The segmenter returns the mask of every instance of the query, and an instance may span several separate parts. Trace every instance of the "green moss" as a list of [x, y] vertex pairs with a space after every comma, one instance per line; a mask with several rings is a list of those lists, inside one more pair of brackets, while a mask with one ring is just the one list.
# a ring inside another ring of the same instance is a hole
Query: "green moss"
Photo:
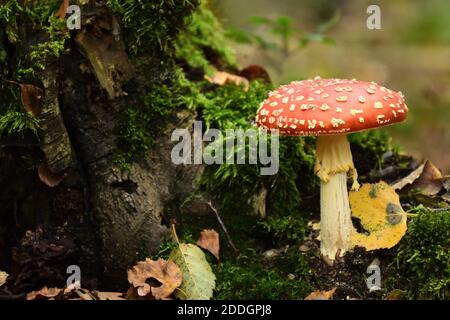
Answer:
[[169, 115], [177, 105], [174, 100], [173, 91], [173, 86], [165, 85], [155, 85], [150, 88], [148, 93], [141, 99], [141, 103], [135, 106], [131, 106], [126, 109], [122, 115], [117, 129], [119, 152], [116, 154], [115, 163], [123, 169], [127, 168], [131, 161], [141, 156], [148, 151], [154, 142], [154, 134], [162, 117]]
[[[311, 271], [303, 255], [299, 253], [298, 248], [292, 248], [275, 260], [273, 264], [262, 261], [261, 254], [249, 250], [243, 253], [234, 261], [227, 261], [213, 267], [215, 273], [217, 277], [217, 284], [214, 298], [219, 300], [240, 299], [302, 299], [313, 290], [309, 282]], [[289, 274], [296, 277], [293, 279], [289, 279]]]
[[37, 44], [31, 47], [29, 54], [29, 56], [34, 65], [33, 64], [33, 68], [37, 70], [44, 70], [47, 63], [51, 61], [55, 61], [60, 55], [66, 51], [66, 41], [69, 37], [69, 33], [67, 32], [65, 22], [52, 16], [48, 19], [49, 25], [43, 28], [48, 36], [48, 40]]
[[179, 35], [175, 42], [176, 53], [176, 57], [186, 60], [189, 65], [193, 67], [203, 67], [207, 73], [211, 73], [213, 69], [211, 65], [211, 58], [205, 54], [205, 49], [212, 50], [217, 57], [222, 60], [224, 65], [231, 66], [236, 65], [236, 60], [234, 54], [227, 43], [224, 30], [217, 18], [207, 7], [207, 1], [203, 1], [199, 9], [193, 14], [190, 22], [186, 29]]
[[107, 0], [107, 3], [114, 12], [121, 16], [121, 20], [125, 27], [127, 38], [128, 47], [130, 51], [135, 54], [145, 53], [152, 53], [165, 54], [171, 52], [173, 48], [173, 43], [179, 31], [185, 25], [186, 20], [199, 4], [199, 0], [159, 0], [149, 1], [127, 0]]
[[39, 121], [32, 115], [30, 113], [17, 111], [10, 111], [5, 114], [0, 116], [0, 137], [3, 135], [10, 135], [17, 134], [23, 137], [26, 131], [30, 131], [36, 135], [39, 128]]
[[358, 146], [367, 151], [380, 156], [384, 153], [392, 149], [391, 141], [391, 137], [384, 131], [376, 130], [371, 130], [350, 134], [348, 138], [351, 143]]
[[410, 224], [406, 235], [399, 246], [396, 259], [395, 274], [390, 277], [387, 281], [388, 286], [392, 289], [401, 289], [407, 291], [407, 296], [412, 299], [450, 299], [450, 211], [434, 212], [423, 210], [418, 217], [414, 218]]
[[266, 221], [260, 222], [260, 226], [267, 232], [269, 237], [275, 240], [278, 245], [289, 243], [298, 243], [304, 239], [305, 234], [307, 230], [307, 221], [302, 217], [298, 214], [295, 215], [283, 216], [280, 217], [274, 216], [269, 217]]
[[0, 90], [0, 137], [16, 135], [23, 137], [26, 132], [31, 132], [36, 135], [39, 128], [39, 120], [29, 113], [25, 112], [21, 102], [19, 86], [9, 84]]

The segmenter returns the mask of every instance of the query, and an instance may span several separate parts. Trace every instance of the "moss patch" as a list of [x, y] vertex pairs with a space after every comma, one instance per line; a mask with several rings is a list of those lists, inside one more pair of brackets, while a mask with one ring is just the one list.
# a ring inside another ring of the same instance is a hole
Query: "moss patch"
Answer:
[[203, 1], [199, 9], [192, 15], [192, 19], [188, 26], [179, 36], [175, 41], [176, 55], [178, 59], [183, 59], [192, 67], [203, 67], [207, 73], [212, 73], [214, 68], [211, 66], [222, 67], [230, 67], [236, 65], [236, 60], [234, 55], [227, 43], [222, 26], [216, 17], [207, 7], [207, 1]]
[[386, 281], [389, 289], [401, 289], [407, 291], [407, 297], [413, 299], [450, 299], [450, 210], [441, 212], [433, 212], [424, 210], [419, 213], [419, 216], [414, 218], [410, 224], [406, 236], [402, 241], [397, 251], [397, 257], [394, 265], [395, 273]]

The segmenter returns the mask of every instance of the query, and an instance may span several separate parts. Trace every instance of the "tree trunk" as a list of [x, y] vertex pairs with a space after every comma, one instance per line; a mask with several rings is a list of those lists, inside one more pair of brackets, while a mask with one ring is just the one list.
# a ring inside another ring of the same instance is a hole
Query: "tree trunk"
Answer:
[[[145, 81], [140, 68], [154, 70], [156, 82], [172, 70], [166, 64], [162, 65], [159, 56], [137, 58], [132, 64], [127, 54], [120, 28], [121, 24], [102, 1], [94, 5], [82, 6], [83, 20], [82, 30], [71, 32], [70, 52], [60, 56], [58, 60], [46, 65], [45, 70], [37, 75], [45, 92], [42, 109], [50, 120], [48, 125], [42, 127], [39, 144], [51, 174], [61, 174], [68, 177], [57, 187], [48, 192], [49, 201], [58, 192], [58, 202], [69, 205], [74, 188], [82, 195], [82, 211], [78, 220], [90, 225], [77, 235], [79, 242], [91, 243], [91, 256], [100, 258], [90, 263], [101, 265], [98, 276], [102, 278], [103, 288], [116, 288], [126, 281], [126, 269], [139, 259], [154, 253], [162, 242], [169, 238], [168, 222], [163, 226], [164, 208], [171, 202], [184, 197], [193, 190], [193, 182], [201, 166], [182, 167], [173, 165], [170, 158], [172, 143], [170, 139], [172, 130], [176, 128], [190, 128], [196, 115], [190, 112], [180, 112], [165, 121], [150, 152], [131, 164], [128, 171], [119, 169], [114, 162], [118, 147], [116, 130], [120, 115], [126, 108], [139, 102], [138, 98], [145, 94]], [[32, 32], [29, 26], [23, 26], [24, 36], [21, 43], [26, 46], [39, 40], [42, 34]], [[82, 272], [84, 267], [81, 260], [80, 265]], [[9, 47], [16, 45], [8, 42]]]

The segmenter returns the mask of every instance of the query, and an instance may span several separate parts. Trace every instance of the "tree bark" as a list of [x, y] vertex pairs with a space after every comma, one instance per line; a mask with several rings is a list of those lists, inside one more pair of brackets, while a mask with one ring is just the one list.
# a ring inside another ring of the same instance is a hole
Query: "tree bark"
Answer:
[[[85, 237], [94, 239], [93, 256], [100, 258], [94, 263], [101, 265], [98, 275], [105, 289], [117, 289], [126, 283], [126, 270], [139, 259], [154, 253], [162, 242], [168, 240], [170, 234], [167, 225], [163, 225], [164, 210], [171, 202], [179, 201], [193, 190], [193, 183], [202, 166], [175, 166], [170, 159], [172, 143], [170, 139], [172, 130], [176, 128], [190, 128], [196, 116], [191, 112], [179, 112], [165, 121], [150, 152], [131, 164], [129, 170], [122, 171], [115, 165], [114, 160], [118, 149], [116, 132], [119, 116], [126, 108], [139, 102], [139, 98], [145, 94], [146, 80], [129, 60], [116, 18], [105, 5], [82, 6], [84, 20], [82, 30], [72, 33], [69, 42], [70, 52], [47, 66], [46, 71], [38, 75], [46, 92], [43, 104], [44, 116], [51, 115], [50, 121], [42, 129], [40, 143], [51, 173], [75, 172], [82, 184], [84, 209], [81, 218], [94, 223], [78, 235], [78, 241], [83, 243]], [[169, 67], [161, 64], [158, 56], [135, 60], [141, 65], [145, 65], [156, 72], [155, 79], [161, 79], [160, 75], [170, 73]], [[63, 181], [58, 190], [69, 190], [70, 181]], [[29, 29], [26, 44], [36, 40]], [[58, 201], [64, 203], [64, 191]]]

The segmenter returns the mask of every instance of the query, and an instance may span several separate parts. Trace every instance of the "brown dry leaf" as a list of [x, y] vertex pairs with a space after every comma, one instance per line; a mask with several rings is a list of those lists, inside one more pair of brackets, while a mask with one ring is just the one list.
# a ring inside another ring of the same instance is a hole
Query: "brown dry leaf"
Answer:
[[261, 80], [266, 83], [268, 84], [272, 83], [268, 72], [262, 67], [258, 65], [251, 65], [247, 67], [240, 71], [239, 76], [243, 77], [250, 81], [259, 80]]
[[219, 71], [218, 71], [211, 77], [205, 74], [205, 79], [211, 83], [216, 84], [220, 86], [231, 83], [239, 86], [243, 86], [244, 87], [244, 91], [248, 91], [249, 87], [249, 81], [245, 78], [225, 72]]
[[[181, 285], [182, 279], [182, 273], [178, 266], [172, 261], [168, 261], [161, 259], [154, 261], [148, 258], [144, 261], [138, 262], [138, 264], [128, 271], [128, 281], [137, 289], [140, 296], [147, 296], [150, 292], [157, 299], [166, 299], [173, 293], [175, 289]], [[151, 278], [155, 279], [161, 283], [161, 286], [157, 287], [151, 287], [146, 281]]]
[[337, 288], [334, 288], [328, 291], [315, 291], [309, 294], [304, 300], [331, 300]]
[[36, 117], [40, 114], [41, 110], [42, 102], [44, 93], [42, 89], [34, 85], [30, 84], [25, 84], [14, 81], [9, 80], [5, 80], [5, 82], [17, 85], [21, 88], [21, 99], [24, 109], [32, 114]]
[[413, 171], [408, 175], [394, 182], [391, 186], [394, 190], [399, 190], [403, 189], [406, 185], [414, 183], [414, 181], [418, 179], [424, 170], [425, 164], [422, 164]]
[[60, 184], [65, 177], [65, 174], [54, 174], [50, 171], [45, 163], [43, 163], [39, 166], [38, 171], [38, 173], [40, 180], [48, 186], [52, 188], [55, 187]]
[[205, 230], [201, 231], [200, 239], [197, 241], [197, 245], [206, 250], [210, 252], [215, 256], [217, 260], [220, 260], [220, 256], [219, 254], [220, 250], [220, 246], [219, 235], [215, 230], [211, 229], [209, 230]]
[[403, 300], [405, 296], [406, 292], [399, 289], [394, 289], [394, 290], [388, 293], [384, 298], [384, 300]]
[[424, 165], [424, 168], [419, 178], [414, 181], [410, 188], [413, 189], [419, 189], [423, 194], [431, 196], [439, 193], [443, 187], [443, 183], [442, 179], [443, 177], [441, 172], [431, 161], [427, 160]]
[[352, 236], [352, 242], [354, 246], [360, 246], [366, 248], [366, 250], [372, 250], [384, 248], [390, 248], [394, 246], [399, 242], [406, 232], [407, 228], [407, 217], [401, 206], [398, 196], [393, 188], [386, 183], [382, 181], [375, 184], [365, 184], [357, 191], [350, 191], [349, 196], [350, 204], [352, 212], [352, 217], [359, 219], [363, 228], [370, 233], [368, 235], [359, 233], [355, 230]]
[[5, 283], [9, 275], [6, 272], [0, 271], [0, 287]]
[[26, 300], [30, 300], [49, 299], [53, 299], [59, 295], [63, 290], [64, 289], [54, 288], [49, 288], [45, 286], [43, 288], [37, 291], [33, 291], [27, 294], [26, 299]]
[[442, 190], [443, 186], [443, 177], [441, 172], [431, 161], [427, 160], [425, 162], [407, 176], [395, 182], [392, 186], [395, 190], [407, 189], [408, 190], [418, 189], [424, 194], [430, 196], [436, 195]]
[[67, 0], [63, 0], [63, 1], [60, 6], [58, 10], [55, 14], [55, 16], [59, 18], [60, 20], [64, 20], [67, 14], [67, 10], [69, 5], [69, 1]]
[[127, 299], [123, 298], [123, 293], [117, 292], [102, 292], [94, 291], [94, 295], [100, 300], [125, 300]]

